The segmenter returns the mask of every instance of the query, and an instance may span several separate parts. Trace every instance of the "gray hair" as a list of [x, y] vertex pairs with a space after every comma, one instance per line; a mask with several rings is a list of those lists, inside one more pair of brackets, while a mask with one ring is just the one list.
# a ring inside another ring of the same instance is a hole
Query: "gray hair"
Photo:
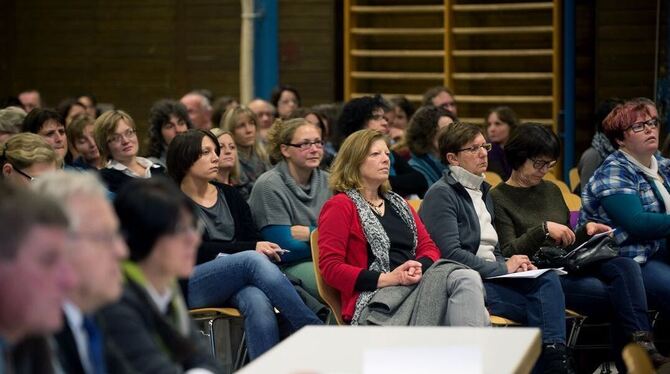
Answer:
[[42, 176], [31, 183], [31, 188], [40, 195], [48, 197], [59, 202], [69, 218], [70, 224], [70, 230], [75, 230], [79, 225], [78, 217], [73, 213], [69, 204], [70, 201], [83, 197], [107, 199], [107, 192], [104, 186], [97, 176], [91, 172], [80, 172], [59, 170]]
[[185, 96], [198, 96], [200, 99], [201, 107], [206, 110], [208, 110], [212, 109], [212, 107], [209, 99], [204, 94], [197, 90], [195, 90], [186, 94]]
[[16, 107], [7, 107], [7, 108], [0, 110], [0, 132], [4, 132], [14, 134], [21, 132], [22, 123], [27, 115], [23, 109]]

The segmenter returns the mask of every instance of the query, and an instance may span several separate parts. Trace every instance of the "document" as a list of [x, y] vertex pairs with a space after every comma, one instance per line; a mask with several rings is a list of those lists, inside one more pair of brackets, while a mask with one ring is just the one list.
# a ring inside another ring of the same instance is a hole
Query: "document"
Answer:
[[554, 271], [560, 275], [564, 275], [568, 273], [562, 269], [564, 268], [545, 268], [547, 269], [528, 270], [530, 271], [511, 273], [507, 274], [498, 276], [488, 277], [485, 279], [492, 279], [513, 278], [536, 278], [545, 273], [549, 271]]

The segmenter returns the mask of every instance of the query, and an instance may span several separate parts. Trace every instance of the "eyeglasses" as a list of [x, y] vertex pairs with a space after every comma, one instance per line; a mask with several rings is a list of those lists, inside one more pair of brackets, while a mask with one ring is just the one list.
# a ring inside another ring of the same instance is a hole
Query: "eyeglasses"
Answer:
[[300, 144], [285, 143], [285, 145], [298, 148], [303, 151], [311, 149], [312, 145], [316, 146], [317, 149], [322, 149], [324, 145], [324, 143], [322, 140], [318, 140], [318, 141], [299, 143]]
[[492, 148], [492, 144], [490, 143], [484, 143], [480, 145], [474, 145], [470, 147], [459, 149], [458, 148], [457, 152], [467, 151], [473, 154], [477, 153], [481, 149], [485, 149], [488, 153]]
[[22, 176], [26, 178], [31, 182], [35, 180], [36, 180], [36, 178], [31, 176], [23, 171], [21, 170], [13, 164], [10, 164], [12, 167], [14, 171], [15, 171]]
[[550, 169], [554, 167], [558, 161], [554, 160], [548, 161], [533, 159], [529, 159], [533, 162], [533, 166], [535, 170], [540, 170], [544, 168]]
[[108, 143], [113, 143], [117, 144], [121, 143], [124, 139], [129, 140], [133, 138], [136, 133], [136, 129], [130, 128], [123, 132], [124, 133], [119, 133], [111, 135], [108, 139]]
[[638, 133], [644, 131], [646, 125], [647, 126], [651, 129], [654, 129], [658, 127], [659, 123], [659, 122], [658, 118], [651, 118], [650, 120], [644, 121], [634, 123], [625, 130], [623, 131], [631, 130], [635, 133]]

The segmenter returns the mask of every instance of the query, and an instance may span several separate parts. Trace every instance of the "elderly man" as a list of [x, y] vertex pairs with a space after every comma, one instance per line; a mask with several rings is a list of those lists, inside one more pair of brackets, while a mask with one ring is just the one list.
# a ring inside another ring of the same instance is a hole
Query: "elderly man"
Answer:
[[119, 232], [119, 222], [111, 205], [106, 198], [106, 190], [93, 174], [60, 171], [40, 178], [33, 183], [34, 190], [41, 194], [61, 202], [70, 221], [70, 260], [80, 281], [63, 304], [63, 311], [67, 322], [64, 327], [56, 336], [60, 364], [67, 373], [90, 373], [126, 372], [123, 361], [101, 334], [96, 322], [95, 313], [101, 307], [116, 301], [120, 297], [122, 290], [122, 277], [119, 262], [127, 257], [127, 248]]
[[52, 372], [50, 353], [44, 338], [28, 338], [53, 333], [61, 328], [63, 320], [60, 307], [67, 293], [76, 286], [77, 278], [68, 260], [67, 251], [67, 233], [68, 219], [57, 202], [29, 191], [16, 188], [0, 180], [0, 261], [0, 373], [25, 372]]
[[257, 98], [248, 103], [248, 107], [256, 116], [258, 120], [259, 131], [259, 135], [264, 142], [267, 136], [267, 132], [272, 125], [275, 117], [275, 110], [274, 106], [270, 103], [264, 100]]
[[448, 87], [444, 86], [437, 86], [429, 89], [424, 93], [422, 105], [433, 105], [438, 107], [442, 107], [449, 111], [455, 115], [457, 115], [457, 105], [452, 91]]
[[181, 98], [180, 102], [186, 106], [191, 121], [196, 128], [206, 130], [210, 130], [213, 126], [211, 119], [212, 115], [212, 107], [207, 97], [196, 91], [192, 91]]

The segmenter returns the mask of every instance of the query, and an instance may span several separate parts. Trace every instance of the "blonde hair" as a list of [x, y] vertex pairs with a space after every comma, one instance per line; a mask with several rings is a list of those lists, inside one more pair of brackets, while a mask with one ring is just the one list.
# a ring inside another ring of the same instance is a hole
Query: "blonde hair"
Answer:
[[4, 144], [0, 144], [0, 164], [10, 163], [14, 167], [20, 169], [24, 169], [38, 163], [52, 163], [60, 168], [62, 161], [51, 146], [46, 142], [42, 136], [31, 133], [19, 133], [8, 138]]
[[125, 120], [131, 128], [136, 129], [135, 123], [131, 116], [122, 110], [113, 110], [105, 112], [96, 119], [94, 125], [94, 138], [100, 154], [102, 164], [105, 164], [109, 159], [110, 151], [108, 145], [109, 138], [114, 135], [117, 125], [120, 120]]
[[267, 162], [268, 160], [268, 155], [258, 136], [259, 132], [259, 128], [257, 116], [246, 106], [238, 106], [240, 107], [230, 108], [225, 112], [220, 124], [219, 127], [226, 131], [230, 132], [234, 140], [236, 139], [234, 135], [238, 120], [240, 116], [245, 115], [249, 117], [256, 127], [256, 139], [254, 144], [252, 147], [252, 153], [256, 154], [260, 159]]
[[[239, 156], [237, 154], [236, 158], [235, 164], [230, 172], [230, 179], [233, 184], [239, 183], [240, 169]], [[218, 138], [224, 135], [228, 135], [234, 140], [233, 134], [229, 131], [224, 130], [220, 128], [216, 127], [210, 131], [215, 135], [218, 141]]]
[[[364, 129], [355, 132], [347, 137], [342, 144], [330, 170], [329, 185], [334, 192], [343, 192], [350, 189], [362, 190], [363, 186], [363, 181], [360, 172], [360, 167], [366, 159], [373, 143], [379, 140], [381, 140], [388, 144], [386, 137], [381, 132], [370, 129]], [[380, 193], [385, 193], [391, 190], [390, 182], [387, 179], [380, 187]]]
[[267, 143], [269, 150], [270, 161], [274, 164], [284, 159], [284, 157], [281, 151], [281, 145], [283, 145], [291, 143], [293, 137], [298, 128], [305, 126], [313, 126], [321, 132], [320, 126], [315, 125], [303, 118], [292, 118], [294, 119], [283, 120], [279, 119], [275, 120], [267, 134]]

